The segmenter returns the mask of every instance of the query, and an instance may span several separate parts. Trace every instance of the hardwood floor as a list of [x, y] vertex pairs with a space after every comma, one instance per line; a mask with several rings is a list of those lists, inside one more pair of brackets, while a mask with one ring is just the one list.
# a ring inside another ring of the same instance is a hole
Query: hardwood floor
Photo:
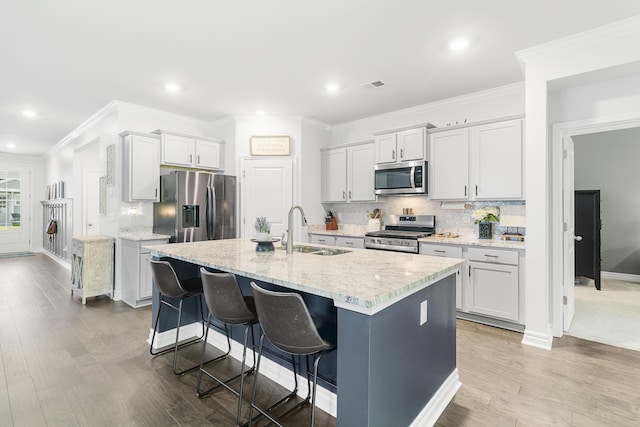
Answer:
[[[235, 421], [235, 398], [224, 390], [199, 400], [195, 392], [196, 375], [191, 373], [179, 378], [171, 374], [171, 356], [150, 357], [146, 341], [150, 325], [150, 308], [134, 309], [104, 297], [93, 300], [84, 306], [70, 296], [67, 287], [70, 273], [42, 254], [31, 257], [0, 259], [0, 426], [194, 426], [198, 425], [231, 426]], [[550, 425], [579, 426], [604, 425], [640, 426], [640, 353], [569, 337], [555, 340], [553, 351], [547, 351], [520, 345], [521, 334], [458, 320], [458, 367], [463, 385], [438, 422], [438, 426], [507, 426]], [[259, 392], [267, 400], [282, 392], [277, 385], [268, 382]], [[223, 375], [240, 365], [232, 359], [211, 367]], [[288, 419], [288, 426], [306, 425], [308, 412], [304, 410]], [[335, 426], [335, 419], [318, 410], [317, 426]], [[199, 346], [190, 348], [186, 355], [194, 361], [199, 359]]]

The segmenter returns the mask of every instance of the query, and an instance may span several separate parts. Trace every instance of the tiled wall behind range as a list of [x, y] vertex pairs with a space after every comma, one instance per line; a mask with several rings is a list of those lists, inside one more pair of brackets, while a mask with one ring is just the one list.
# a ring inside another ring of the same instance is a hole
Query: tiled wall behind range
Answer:
[[[472, 222], [471, 213], [479, 207], [491, 206], [518, 205], [524, 209], [525, 201], [457, 202], [447, 202], [433, 201], [423, 196], [388, 196], [386, 197], [379, 197], [379, 201], [374, 203], [328, 203], [322, 204], [326, 211], [331, 210], [337, 218], [338, 225], [343, 224], [353, 224], [366, 225], [368, 220], [367, 211], [371, 212], [376, 208], [381, 209], [383, 216], [382, 224], [384, 224], [384, 215], [402, 215], [403, 208], [412, 208], [415, 215], [436, 215], [436, 232], [450, 232], [465, 235], [478, 235], [478, 226]], [[519, 232], [525, 234], [524, 228], [519, 228]], [[506, 230], [498, 226], [498, 232]]]

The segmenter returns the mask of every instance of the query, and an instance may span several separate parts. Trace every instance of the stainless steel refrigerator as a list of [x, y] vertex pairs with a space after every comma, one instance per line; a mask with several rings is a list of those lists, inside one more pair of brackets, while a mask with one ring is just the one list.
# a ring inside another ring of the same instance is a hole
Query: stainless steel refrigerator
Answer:
[[237, 234], [236, 207], [236, 177], [227, 175], [188, 171], [175, 171], [160, 177], [161, 181], [160, 189], [161, 193], [160, 202], [154, 203], [154, 211], [153, 232], [170, 235], [170, 242], [186, 242], [235, 238]]

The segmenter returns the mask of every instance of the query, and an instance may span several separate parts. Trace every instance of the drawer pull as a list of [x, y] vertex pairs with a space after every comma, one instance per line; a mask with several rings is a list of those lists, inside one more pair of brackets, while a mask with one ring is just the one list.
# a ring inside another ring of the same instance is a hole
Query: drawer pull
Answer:
[[343, 242], [347, 245], [353, 246], [354, 243], [350, 241], [345, 241], [347, 242]]
[[445, 250], [434, 250], [435, 253], [443, 255], [447, 253], [446, 252]]
[[483, 256], [487, 257], [497, 259], [500, 257], [496, 255], [492, 255], [486, 254]]

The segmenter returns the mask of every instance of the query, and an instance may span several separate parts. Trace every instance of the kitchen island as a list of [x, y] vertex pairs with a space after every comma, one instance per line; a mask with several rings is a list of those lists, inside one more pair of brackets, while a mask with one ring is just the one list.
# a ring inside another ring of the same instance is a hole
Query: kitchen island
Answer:
[[[328, 302], [335, 308], [337, 332], [336, 368], [337, 404], [337, 426], [431, 425], [435, 422], [460, 386], [456, 365], [455, 338], [455, 275], [459, 273], [461, 260], [448, 258], [411, 256], [407, 254], [355, 249], [347, 253], [330, 256], [307, 253], [286, 254], [281, 248], [269, 253], [256, 253], [254, 243], [244, 239], [225, 240], [161, 245], [149, 247], [155, 258], [168, 258], [177, 262], [235, 273], [241, 279], [252, 280], [303, 293]], [[157, 309], [157, 301], [154, 297], [154, 316]]]

